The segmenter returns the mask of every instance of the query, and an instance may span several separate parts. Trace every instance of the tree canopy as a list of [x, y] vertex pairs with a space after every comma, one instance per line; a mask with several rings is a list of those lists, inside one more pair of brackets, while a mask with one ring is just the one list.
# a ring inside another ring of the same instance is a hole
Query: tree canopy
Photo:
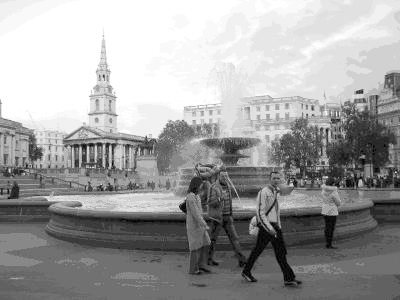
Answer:
[[342, 107], [343, 115], [343, 134], [337, 143], [333, 143], [328, 146], [328, 152], [329, 164], [333, 166], [346, 166], [357, 165], [361, 162], [360, 158], [366, 159], [365, 162], [371, 162], [376, 167], [384, 166], [389, 161], [389, 145], [396, 143], [395, 135], [385, 126], [378, 121], [376, 116], [372, 115], [367, 111], [359, 111], [354, 104]]
[[42, 148], [37, 146], [36, 138], [34, 134], [30, 134], [32, 135], [29, 135], [29, 158], [32, 163], [36, 161], [41, 159], [43, 155], [43, 150]]
[[304, 118], [298, 118], [291, 125], [291, 131], [285, 134], [278, 140], [273, 141], [271, 144], [271, 149], [270, 153], [272, 157], [272, 161], [279, 165], [283, 163], [286, 169], [293, 167], [300, 168], [304, 174], [307, 166], [312, 166], [316, 164], [321, 156], [322, 138], [317, 127], [311, 126], [308, 124], [308, 120]]

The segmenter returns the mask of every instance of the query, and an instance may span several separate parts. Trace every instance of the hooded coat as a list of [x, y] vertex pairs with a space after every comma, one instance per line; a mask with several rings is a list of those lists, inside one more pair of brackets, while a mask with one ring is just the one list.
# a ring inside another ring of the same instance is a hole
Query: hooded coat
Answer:
[[335, 186], [322, 185], [322, 208], [321, 213], [322, 215], [331, 216], [337, 216], [338, 214], [338, 208], [341, 204], [341, 201], [338, 192], [338, 188]]

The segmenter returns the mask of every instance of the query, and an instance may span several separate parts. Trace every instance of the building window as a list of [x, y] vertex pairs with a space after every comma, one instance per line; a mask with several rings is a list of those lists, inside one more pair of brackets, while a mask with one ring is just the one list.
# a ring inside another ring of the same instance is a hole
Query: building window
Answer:
[[265, 108], [266, 111], [269, 111], [270, 110], [270, 106], [268, 105], [266, 105]]
[[4, 136], [4, 144], [7, 144], [7, 136]]
[[311, 105], [311, 110], [314, 111], [314, 105]]
[[99, 101], [100, 100], [96, 99], [95, 103], [96, 109], [95, 107], [96, 111], [99, 111]]
[[289, 109], [289, 103], [286, 103], [285, 105], [285, 109]]
[[289, 113], [285, 113], [285, 120], [289, 120]]
[[196, 117], [196, 111], [192, 111], [192, 117]]
[[264, 127], [266, 131], [269, 130], [270, 130], [270, 126], [269, 125], [265, 125]]
[[257, 115], [257, 120], [260, 120], [261, 119], [260, 115]]
[[51, 155], [49, 153], [48, 157], [48, 161], [52, 160], [51, 159]]
[[51, 146], [48, 146], [48, 150], [51, 151]]
[[306, 105], [306, 110], [308, 110], [308, 105]]
[[196, 120], [192, 120], [192, 125], [196, 125]]
[[270, 114], [266, 114], [266, 120], [270, 120]]
[[97, 122], [98, 124], [99, 120], [96, 116], [95, 121], [96, 124]]
[[58, 159], [58, 155], [55, 155], [55, 160], [57, 163]]
[[308, 118], [308, 112], [306, 115], [306, 118]]
[[[202, 119], [200, 120], [202, 125], [204, 124], [204, 119]], [[204, 113], [204, 112], [203, 111], [203, 113]]]
[[275, 104], [275, 110], [279, 110], [280, 109], [280, 105], [279, 104]]
[[200, 111], [200, 115], [203, 116], [204, 116], [204, 111]]
[[303, 109], [303, 102], [301, 105], [301, 109]]
[[279, 120], [280, 118], [280, 114], [278, 113], [276, 113], [276, 118], [274, 119]]
[[213, 115], [213, 111], [211, 110], [209, 110], [209, 115], [212, 116]]
[[256, 109], [257, 112], [260, 112], [260, 106], [257, 106]]
[[109, 111], [113, 110], [112, 109], [112, 100], [109, 100]]
[[217, 113], [219, 115], [221, 115], [221, 110], [218, 110]]
[[258, 131], [260, 130], [260, 125], [255, 125], [255, 130]]
[[109, 123], [112, 123], [112, 118], [110, 118], [109, 121]]
[[213, 122], [212, 118], [209, 119], [209, 124], [212, 124]]

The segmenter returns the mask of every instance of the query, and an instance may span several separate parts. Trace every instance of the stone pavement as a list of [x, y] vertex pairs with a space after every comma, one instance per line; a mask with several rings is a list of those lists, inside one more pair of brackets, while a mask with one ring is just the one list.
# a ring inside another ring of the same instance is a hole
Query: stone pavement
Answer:
[[266, 249], [258, 261], [253, 272], [254, 276], [260, 280], [256, 283], [248, 283], [243, 280], [232, 252], [217, 252], [217, 258], [222, 265], [213, 268], [214, 274], [196, 276], [187, 274], [188, 253], [180, 253], [110, 249], [78, 245], [54, 239], [44, 232], [44, 224], [28, 224], [0, 223], [0, 299], [34, 300], [81, 299], [231, 299], [400, 299], [400, 224], [381, 225], [374, 231], [356, 238], [337, 242], [338, 250], [328, 250], [317, 244], [304, 246], [290, 247], [288, 251], [288, 259], [299, 279], [303, 280], [303, 286], [298, 288], [285, 288], [279, 268], [274, 258], [272, 249]]

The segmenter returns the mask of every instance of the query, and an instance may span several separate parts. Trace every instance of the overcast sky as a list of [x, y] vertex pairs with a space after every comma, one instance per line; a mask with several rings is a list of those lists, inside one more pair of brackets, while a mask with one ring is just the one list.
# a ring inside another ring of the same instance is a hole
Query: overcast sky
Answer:
[[323, 100], [324, 90], [328, 99], [333, 102], [350, 97], [354, 90], [362, 88], [369, 90], [377, 87], [388, 70], [400, 69], [400, 1], [344, 0], [340, 1], [304, 0], [285, 1], [183, 0], [124, 1], [114, 0], [0, 0], [0, 95], [3, 117], [22, 122], [26, 126], [60, 130], [70, 132], [88, 120], [89, 94], [96, 82], [95, 72], [99, 62], [102, 33], [104, 28], [108, 61], [111, 71], [111, 83], [117, 94], [118, 127], [120, 131], [140, 135], [152, 134], [157, 137], [167, 120], [183, 119], [183, 106], [218, 102], [214, 80], [209, 74], [217, 62], [233, 62], [247, 79], [246, 87], [248, 96], [269, 94], [273, 97], [299, 96]]

